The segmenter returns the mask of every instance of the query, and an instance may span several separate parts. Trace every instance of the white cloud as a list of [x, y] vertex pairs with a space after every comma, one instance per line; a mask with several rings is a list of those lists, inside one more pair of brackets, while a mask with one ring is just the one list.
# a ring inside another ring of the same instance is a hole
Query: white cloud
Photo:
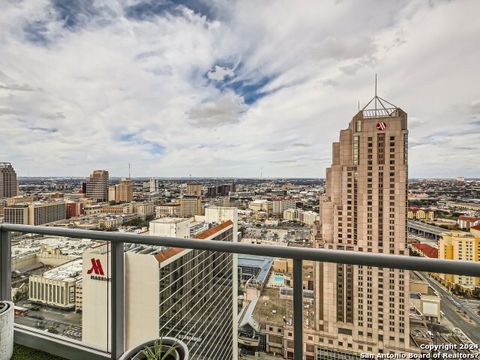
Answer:
[[212, 80], [218, 81], [222, 81], [226, 79], [225, 78], [234, 76], [234, 72], [233, 69], [229, 69], [229, 68], [216, 65], [215, 64], [215, 68], [211, 70], [207, 73], [207, 77]]
[[0, 15], [0, 161], [13, 161], [20, 175], [86, 175], [94, 168], [106, 168], [115, 176], [125, 175], [129, 161], [133, 164], [134, 175], [183, 176], [258, 176], [260, 167], [266, 176], [324, 176], [331, 154], [331, 144], [356, 112], [358, 100], [363, 104], [373, 96], [373, 73], [378, 72], [380, 95], [408, 111], [411, 121], [410, 176], [428, 176], [478, 176], [480, 144], [477, 140], [480, 129], [478, 106], [480, 48], [474, 46], [480, 34], [480, 24], [476, 18], [480, 5], [477, 1], [437, 2], [412, 1], [302, 2], [214, 1], [215, 5], [181, 6], [148, 6], [140, 0], [134, 2], [105, 0], [92, 7], [85, 2], [79, 4], [74, 17], [68, 17], [68, 8], [57, 9], [47, 0], [30, 2], [6, 2]]

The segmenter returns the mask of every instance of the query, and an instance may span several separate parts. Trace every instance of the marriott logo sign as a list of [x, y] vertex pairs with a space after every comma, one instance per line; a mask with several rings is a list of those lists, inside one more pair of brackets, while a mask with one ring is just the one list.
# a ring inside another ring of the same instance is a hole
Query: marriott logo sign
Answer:
[[91, 275], [90, 278], [94, 280], [110, 281], [110, 278], [104, 275], [104, 271], [100, 259], [91, 258], [91, 267], [87, 272], [87, 274]]

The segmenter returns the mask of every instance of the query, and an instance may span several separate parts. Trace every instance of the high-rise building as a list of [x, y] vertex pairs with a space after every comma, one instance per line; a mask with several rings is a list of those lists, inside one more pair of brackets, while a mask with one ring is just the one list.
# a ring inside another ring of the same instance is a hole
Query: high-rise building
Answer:
[[133, 181], [130, 179], [122, 179], [118, 185], [119, 200], [123, 202], [131, 202], [133, 199]]
[[[375, 96], [366, 107], [355, 115], [347, 128], [340, 131], [340, 141], [333, 143], [333, 162], [326, 172], [326, 193], [320, 198], [320, 217], [315, 241], [316, 247], [337, 250], [404, 255], [406, 247], [408, 145], [407, 114], [399, 108]], [[410, 350], [409, 311], [409, 273], [403, 270], [341, 264], [317, 263], [316, 268], [316, 328], [322, 341], [317, 348], [322, 359], [349, 359], [362, 353], [406, 352]], [[373, 109], [367, 107], [375, 104]]]
[[[232, 254], [186, 249], [145, 246], [137, 244], [128, 244], [125, 250], [125, 344], [127, 348], [161, 336], [172, 336], [186, 343], [192, 360], [232, 360], [237, 358], [236, 333], [236, 304], [238, 295], [236, 285], [237, 276], [236, 269], [237, 265]], [[100, 349], [108, 350], [109, 318], [109, 300], [106, 295], [110, 284], [110, 250], [108, 245], [101, 245], [85, 252], [83, 256], [82, 305], [82, 342]], [[233, 222], [229, 220], [220, 224], [211, 224], [209, 228], [195, 235], [197, 240], [233, 241]], [[170, 223], [166, 220], [155, 223], [155, 235], [184, 237], [184, 223], [190, 220], [175, 219]]]
[[86, 195], [87, 197], [97, 201], [108, 201], [108, 191], [109, 175], [108, 171], [104, 170], [94, 170], [92, 174], [87, 178], [86, 187]]
[[113, 185], [108, 187], [108, 201], [123, 202], [129, 202], [133, 201], [133, 181], [129, 179], [121, 179], [120, 184]]
[[18, 182], [16, 173], [11, 163], [5, 162], [0, 162], [0, 199], [5, 198], [13, 197], [18, 195]]
[[202, 203], [201, 197], [194, 195], [184, 195], [180, 200], [180, 217], [192, 217], [196, 215], [203, 215], [204, 211], [204, 207]]
[[272, 198], [272, 213], [275, 215], [282, 215], [285, 210], [290, 209], [295, 209], [296, 207], [296, 202], [294, 198], [290, 197], [276, 197]]
[[156, 178], [151, 178], [149, 182], [150, 193], [157, 193], [159, 191], [160, 187], [160, 180]]
[[186, 195], [191, 195], [195, 196], [202, 197], [203, 184], [192, 183], [188, 183], [190, 184], [187, 184], [187, 188]]

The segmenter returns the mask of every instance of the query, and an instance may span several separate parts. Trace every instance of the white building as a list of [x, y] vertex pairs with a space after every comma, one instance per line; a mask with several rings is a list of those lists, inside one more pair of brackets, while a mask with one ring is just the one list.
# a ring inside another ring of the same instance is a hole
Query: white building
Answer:
[[235, 207], [228, 207], [212, 206], [205, 209], [205, 222], [210, 224], [213, 223], [222, 223], [229, 220], [233, 221], [234, 227], [234, 242], [237, 242], [238, 236], [238, 209]]
[[307, 225], [313, 225], [316, 220], [318, 220], [318, 213], [311, 211], [304, 211], [300, 209], [288, 209], [283, 212], [283, 217], [285, 220], [302, 222], [303, 223]]
[[183, 238], [190, 238], [190, 225], [192, 221], [191, 219], [179, 218], [161, 218], [151, 221], [149, 224], [149, 235], [160, 236], [167, 236]]
[[[231, 254], [187, 249], [129, 244], [125, 256], [125, 345], [127, 349], [139, 343], [163, 336], [171, 336], [186, 342], [192, 359], [227, 360], [238, 360], [236, 339], [237, 335], [236, 317], [237, 313], [236, 265]], [[82, 341], [87, 345], [106, 351], [111, 350], [108, 342], [110, 301], [108, 297], [110, 285], [110, 252], [109, 245], [101, 245], [84, 253], [83, 282], [83, 309], [82, 313], [83, 335]], [[229, 220], [211, 227], [195, 237], [200, 240], [233, 241], [233, 222]], [[153, 221], [151, 227], [156, 235], [179, 236], [185, 235], [185, 228], [189, 221], [185, 219], [174, 219], [170, 223]]]
[[31, 302], [45, 304], [54, 307], [65, 309], [71, 309], [75, 308], [76, 299], [75, 295], [76, 291], [76, 283], [82, 278], [82, 259], [77, 259], [50, 270], [40, 275], [31, 275], [29, 278], [29, 299]]

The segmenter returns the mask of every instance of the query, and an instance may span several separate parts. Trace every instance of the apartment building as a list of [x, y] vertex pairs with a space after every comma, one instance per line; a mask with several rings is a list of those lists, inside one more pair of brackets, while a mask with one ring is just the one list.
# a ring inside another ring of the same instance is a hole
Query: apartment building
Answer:
[[294, 198], [290, 197], [274, 197], [272, 200], [272, 213], [275, 215], [282, 215], [285, 210], [290, 209], [295, 209], [296, 207], [296, 201]]
[[[438, 254], [440, 259], [467, 261], [480, 261], [480, 237], [479, 237], [467, 232], [457, 231], [443, 233], [439, 243], [439, 250]], [[476, 286], [480, 286], [480, 278], [476, 277], [448, 274], [436, 274], [448, 288], [456, 288], [462, 291], [469, 292], [473, 291]]]

